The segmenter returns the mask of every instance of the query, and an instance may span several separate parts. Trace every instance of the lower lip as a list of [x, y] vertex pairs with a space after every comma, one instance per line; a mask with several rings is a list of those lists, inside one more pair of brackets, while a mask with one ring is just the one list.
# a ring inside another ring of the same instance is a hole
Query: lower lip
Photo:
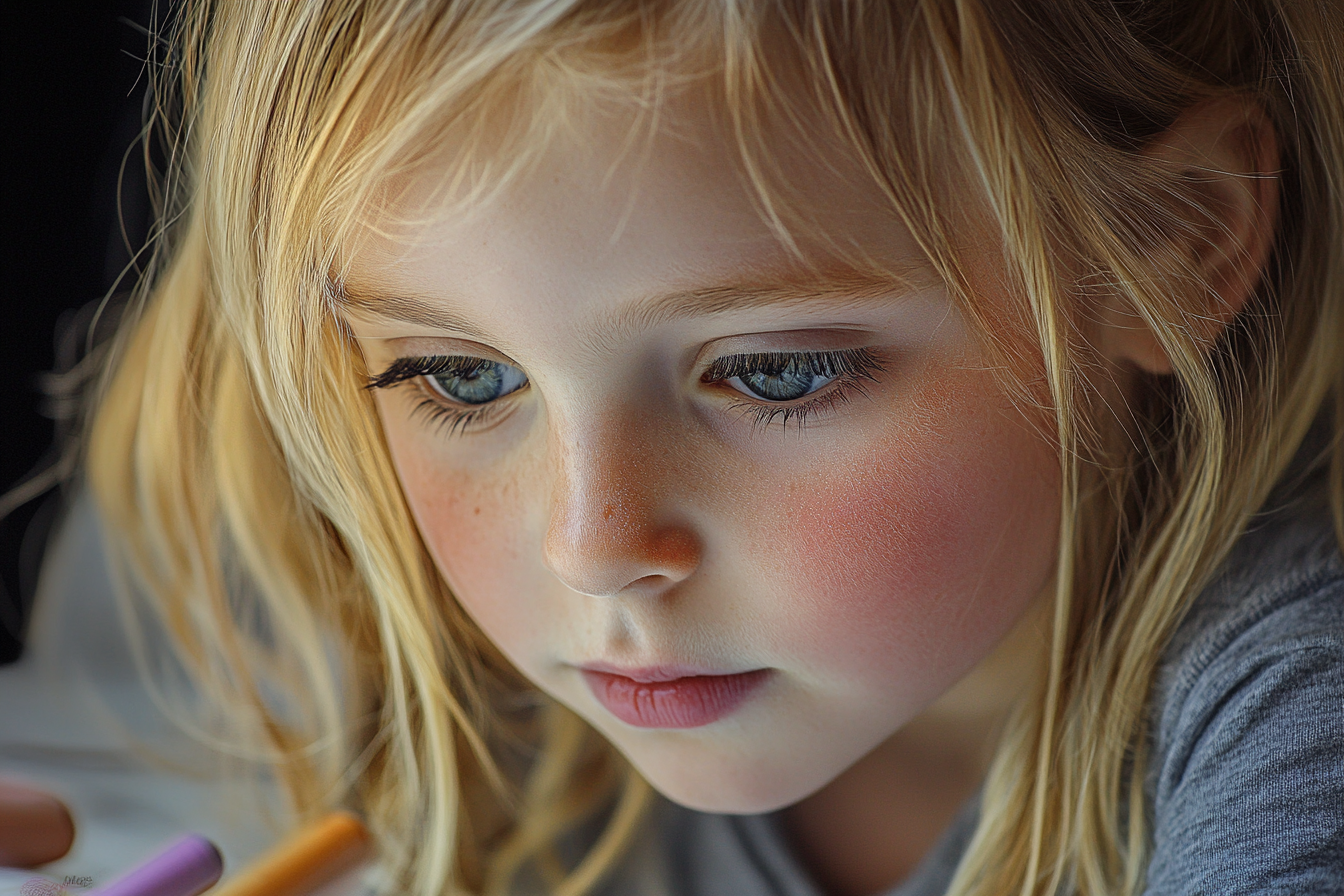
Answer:
[[598, 700], [621, 721], [637, 727], [674, 729], [700, 727], [716, 721], [732, 713], [769, 677], [771, 670], [761, 669], [732, 675], [690, 676], [666, 681], [640, 682], [622, 675], [590, 670], [582, 670], [585, 681]]

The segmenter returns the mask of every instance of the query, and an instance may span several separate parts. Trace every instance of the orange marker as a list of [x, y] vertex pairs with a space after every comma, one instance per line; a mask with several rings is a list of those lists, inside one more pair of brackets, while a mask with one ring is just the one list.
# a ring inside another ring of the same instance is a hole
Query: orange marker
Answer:
[[298, 829], [267, 854], [211, 892], [208, 896], [304, 896], [353, 869], [372, 854], [370, 835], [361, 822], [350, 812], [336, 811]]

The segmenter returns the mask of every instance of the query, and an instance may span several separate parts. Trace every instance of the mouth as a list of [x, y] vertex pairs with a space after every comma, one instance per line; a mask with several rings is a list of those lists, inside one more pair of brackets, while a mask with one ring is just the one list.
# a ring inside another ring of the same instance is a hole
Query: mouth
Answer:
[[593, 663], [580, 668], [586, 683], [599, 702], [620, 720], [633, 726], [646, 728], [683, 729], [704, 726], [730, 715], [770, 678], [773, 670], [759, 669], [727, 674], [707, 674], [684, 667], [665, 666], [636, 669], [621, 669], [605, 664]]

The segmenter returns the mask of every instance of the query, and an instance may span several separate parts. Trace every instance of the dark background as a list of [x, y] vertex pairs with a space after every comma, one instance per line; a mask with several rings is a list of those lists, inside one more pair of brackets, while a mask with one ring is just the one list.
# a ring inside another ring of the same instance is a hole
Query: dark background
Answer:
[[[2, 123], [8, 159], [3, 166], [3, 253], [0, 289], [0, 493], [52, 460], [53, 422], [44, 415], [38, 375], [53, 368], [58, 322], [69, 329], [72, 311], [106, 294], [130, 256], [122, 245], [117, 210], [117, 173], [127, 149], [136, 141], [140, 129], [151, 0], [5, 0], [0, 5], [0, 78], [4, 100]], [[31, 502], [0, 522], [0, 664], [15, 659], [41, 553], [59, 502], [55, 494]], [[122, 192], [127, 227], [137, 248], [143, 240], [147, 215], [140, 152], [135, 151], [127, 163], [131, 176]]]

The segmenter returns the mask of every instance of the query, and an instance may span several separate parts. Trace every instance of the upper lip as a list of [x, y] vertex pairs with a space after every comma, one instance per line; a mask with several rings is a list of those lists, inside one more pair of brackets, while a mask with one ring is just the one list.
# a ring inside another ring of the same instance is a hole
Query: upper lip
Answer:
[[579, 665], [580, 670], [621, 676], [642, 683], [671, 681], [689, 677], [738, 675], [752, 670], [721, 671], [701, 666], [694, 666], [682, 664], [664, 664], [636, 667], [623, 667], [603, 662], [592, 662]]

